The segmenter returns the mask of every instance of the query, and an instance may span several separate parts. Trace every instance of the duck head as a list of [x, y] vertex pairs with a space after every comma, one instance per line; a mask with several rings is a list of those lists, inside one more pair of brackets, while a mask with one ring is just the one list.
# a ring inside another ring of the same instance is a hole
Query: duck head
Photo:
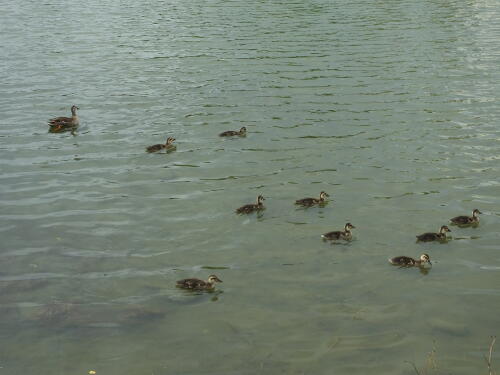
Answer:
[[440, 232], [442, 234], [446, 232], [451, 232], [451, 231], [448, 227], [448, 226], [443, 225], [442, 227], [441, 225]]
[[344, 228], [346, 232], [348, 232], [352, 229], [356, 227], [354, 226], [350, 223], [346, 223]]
[[325, 193], [327, 192], [321, 191], [320, 194], [319, 199], [322, 201], [324, 201], [326, 197], [329, 197], [329, 194]]
[[74, 104], [71, 108], [72, 115], [76, 115], [76, 111], [80, 108], [75, 105]]
[[474, 209], [472, 215], [473, 213], [473, 217], [477, 217], [478, 214], [482, 214], [482, 212], [478, 209]]
[[427, 263], [432, 264], [430, 260], [430, 256], [427, 254], [425, 253], [420, 256], [420, 261], [423, 263]]
[[166, 143], [167, 146], [172, 144], [176, 139], [172, 137], [168, 137]]
[[246, 127], [241, 127], [239, 131], [240, 134], [245, 134], [246, 132]]
[[213, 284], [217, 282], [218, 282], [222, 283], [222, 279], [221, 281], [216, 275], [210, 275], [207, 280], [209, 282], [207, 283]]
[[265, 199], [262, 195], [259, 195], [257, 198], [257, 204], [261, 204]]

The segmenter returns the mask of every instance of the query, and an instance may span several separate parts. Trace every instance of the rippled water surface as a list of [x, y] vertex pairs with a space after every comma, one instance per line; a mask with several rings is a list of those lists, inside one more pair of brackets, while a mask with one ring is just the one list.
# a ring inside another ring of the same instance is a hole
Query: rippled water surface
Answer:
[[[21, 1], [0, 2], [0, 107], [0, 250], [1, 372], [7, 374], [125, 374], [350, 374], [415, 374], [412, 362], [422, 374], [486, 374], [485, 358], [492, 335], [500, 334], [500, 184], [499, 180], [500, 10], [497, 0], [354, 1], [336, 0], [273, 1], [232, 0], [224, 1]], [[470, 213], [476, 207], [483, 212], [478, 228], [451, 228], [452, 239], [446, 243], [415, 244], [415, 234], [437, 230], [453, 216]], [[175, 280], [187, 277], [205, 278], [213, 272], [223, 280], [215, 293], [188, 293], [175, 288]], [[68, 114], [70, 105], [78, 104], [81, 126], [73, 133], [48, 134], [47, 119]], [[418, 256], [428, 252], [434, 265], [426, 272], [389, 266], [387, 258], [398, 255]], [[342, 228], [348, 220], [356, 226], [352, 243], [328, 244], [319, 239], [322, 233]], [[293, 200], [318, 194], [323, 190], [330, 194], [329, 205], [299, 210]], [[258, 215], [238, 216], [233, 211], [262, 193], [267, 209]], [[164, 140], [174, 135], [178, 150], [168, 154], [147, 154], [144, 147]], [[249, 130], [245, 138], [222, 139], [217, 134], [244, 126]]]

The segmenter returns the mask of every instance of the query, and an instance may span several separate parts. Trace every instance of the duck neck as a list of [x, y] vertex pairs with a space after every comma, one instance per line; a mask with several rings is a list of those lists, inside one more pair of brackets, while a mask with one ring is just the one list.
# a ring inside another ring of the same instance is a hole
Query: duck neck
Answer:
[[211, 289], [214, 288], [215, 282], [207, 281], [206, 284], [207, 282], [207, 287]]

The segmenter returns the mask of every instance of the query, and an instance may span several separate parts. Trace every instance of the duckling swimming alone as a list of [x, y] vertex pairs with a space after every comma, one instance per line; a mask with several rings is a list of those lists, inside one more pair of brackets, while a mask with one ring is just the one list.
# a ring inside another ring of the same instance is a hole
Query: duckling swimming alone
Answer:
[[435, 241], [445, 241], [447, 237], [446, 236], [446, 232], [451, 232], [451, 230], [446, 226], [441, 226], [439, 233], [435, 233], [429, 232], [416, 236], [417, 238], [417, 242], [420, 241], [424, 242]]
[[186, 289], [197, 290], [210, 290], [214, 289], [216, 282], [223, 282], [215, 275], [210, 275], [206, 281], [199, 279], [193, 278], [183, 279], [176, 282], [176, 286], [180, 288]]
[[50, 119], [48, 123], [51, 132], [56, 132], [69, 129], [75, 127], [79, 125], [79, 119], [76, 112], [80, 108], [75, 105], [74, 104], [71, 108], [72, 117], [58, 117]]
[[244, 214], [252, 213], [252, 212], [264, 209], [264, 207], [262, 201], [266, 200], [262, 197], [264, 196], [260, 195], [257, 198], [257, 203], [255, 204], [249, 204], [242, 206], [236, 210], [236, 213], [241, 214], [246, 213]]
[[322, 238], [326, 240], [340, 240], [338, 239], [349, 241], [353, 238], [352, 237], [351, 229], [356, 228], [350, 223], [346, 223], [344, 229], [344, 231], [334, 231], [326, 233], [321, 235]]
[[151, 153], [159, 151], [163, 149], [165, 149], [167, 152], [172, 151], [177, 147], [171, 143], [176, 139], [172, 137], [168, 137], [166, 143], [164, 144], [157, 144], [147, 147], [146, 150], [149, 153]]
[[389, 259], [389, 262], [393, 265], [395, 265], [403, 267], [411, 267], [416, 266], [420, 267], [428, 263], [432, 265], [429, 255], [425, 253], [421, 255], [419, 260], [411, 258], [412, 257], [403, 256], [399, 256], [392, 258]]
[[246, 127], [241, 127], [239, 131], [226, 131], [219, 134], [219, 136], [223, 137], [230, 136], [245, 136], [246, 134]]
[[479, 223], [479, 219], [478, 214], [483, 214], [478, 209], [474, 209], [471, 217], [467, 216], [457, 216], [449, 220], [454, 224], [459, 225], [464, 225], [475, 224]]
[[298, 200], [295, 201], [295, 204], [307, 207], [310, 207], [314, 205], [319, 204], [325, 203], [325, 197], [329, 197], [329, 196], [326, 192], [322, 191], [319, 196], [319, 199], [315, 198], [305, 198]]

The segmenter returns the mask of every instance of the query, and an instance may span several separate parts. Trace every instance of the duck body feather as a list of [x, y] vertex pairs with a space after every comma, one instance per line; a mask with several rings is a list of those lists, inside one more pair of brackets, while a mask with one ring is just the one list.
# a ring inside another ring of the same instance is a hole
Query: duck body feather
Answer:
[[323, 202], [316, 198], [302, 198], [304, 199], [296, 200], [295, 203], [296, 205], [300, 205], [302, 206], [309, 207]]
[[148, 146], [146, 149], [147, 152], [151, 153], [156, 152], [161, 150], [166, 147], [165, 146], [164, 144], [154, 144], [156, 145]]
[[351, 232], [339, 231], [333, 231], [324, 234], [321, 236], [323, 239], [330, 240], [351, 240], [352, 238], [352, 234]]
[[260, 210], [264, 209], [264, 207], [262, 203], [257, 203], [259, 204], [249, 204], [242, 206], [237, 209], [236, 208], [236, 213], [241, 214], [246, 214], [254, 212]]
[[218, 135], [222, 137], [231, 136], [236, 136], [241, 134], [237, 131], [226, 131], [221, 133]]
[[148, 153], [152, 153], [164, 150], [168, 153], [175, 150], [176, 146], [172, 143], [176, 140], [172, 137], [169, 137], [166, 142], [165, 144], [157, 144], [150, 146], [147, 147], [146, 150]]
[[78, 107], [74, 105], [71, 108], [72, 115], [73, 116], [69, 117], [62, 116], [49, 119], [48, 123], [51, 128], [62, 130], [60, 129], [64, 128], [75, 127], [79, 125], [79, 119], [76, 113]]
[[425, 242], [438, 241], [442, 241], [446, 239], [446, 234], [442, 233], [437, 233], [428, 232], [417, 236], [416, 235], [417, 241]]
[[458, 216], [451, 219], [450, 220], [453, 224], [462, 225], [466, 225], [478, 223], [479, 221], [477, 217], [471, 217], [467, 216], [463, 215], [465, 216]]
[[242, 127], [239, 131], [226, 131], [219, 134], [220, 137], [239, 136], [246, 136], [246, 127]]
[[187, 279], [183, 279], [176, 282], [176, 286], [182, 288], [186, 289], [201, 290], [212, 289], [214, 288], [214, 284], [212, 284], [206, 281], [199, 279], [193, 278], [189, 278]]
[[394, 265], [397, 265], [407, 267], [413, 266], [417, 265], [417, 260], [414, 259], [410, 257], [404, 256], [396, 256], [398, 257], [391, 258], [390, 257], [389, 262]]
[[65, 123], [56, 123], [54, 124], [49, 124], [49, 132], [52, 133], [60, 133], [68, 131], [72, 131], [76, 129], [78, 125], [74, 125]]

